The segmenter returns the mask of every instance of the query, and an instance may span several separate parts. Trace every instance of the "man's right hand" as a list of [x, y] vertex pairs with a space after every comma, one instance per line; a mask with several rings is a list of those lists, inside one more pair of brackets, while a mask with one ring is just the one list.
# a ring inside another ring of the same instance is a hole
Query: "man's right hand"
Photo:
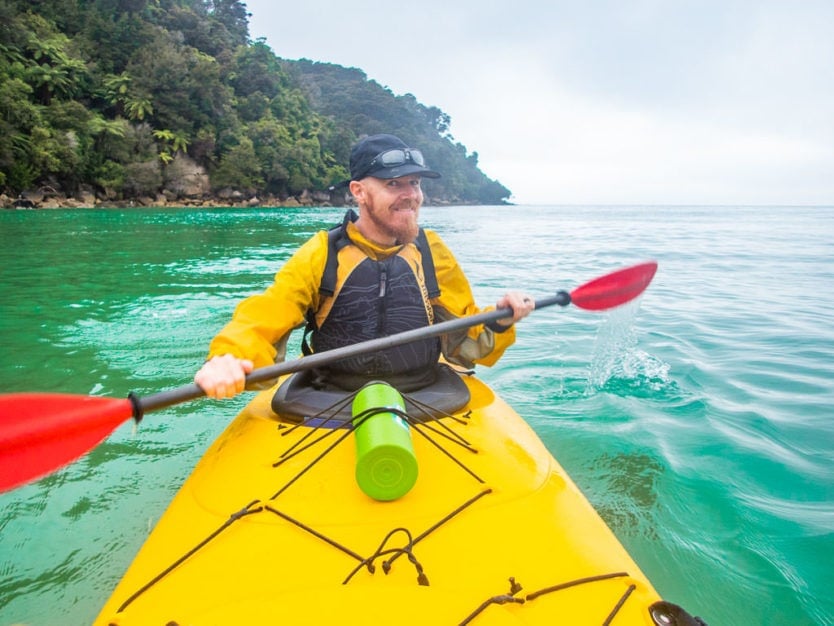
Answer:
[[251, 373], [254, 367], [252, 361], [245, 359], [239, 359], [231, 355], [227, 354], [213, 357], [203, 365], [194, 377], [194, 382], [201, 387], [208, 397], [216, 399], [231, 398], [244, 390], [246, 374]]

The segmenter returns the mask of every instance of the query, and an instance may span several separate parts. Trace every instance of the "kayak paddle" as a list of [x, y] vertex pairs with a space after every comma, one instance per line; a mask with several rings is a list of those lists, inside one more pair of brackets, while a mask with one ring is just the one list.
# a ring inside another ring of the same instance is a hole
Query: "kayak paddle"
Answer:
[[[140, 421], [146, 413], [201, 397], [205, 392], [194, 383], [144, 397], [132, 395], [125, 399], [52, 393], [19, 393], [0, 395], [0, 492], [6, 491], [57, 470], [95, 447], [118, 426], [130, 418]], [[273, 380], [284, 375], [323, 366], [344, 359], [511, 317], [512, 309], [501, 308], [315, 354], [254, 370], [246, 378], [248, 384]], [[651, 281], [657, 269], [657, 262], [647, 262], [619, 270], [586, 283], [570, 292], [560, 291], [554, 295], [535, 302], [535, 309], [573, 304], [586, 310], [605, 310], [627, 303], [642, 293]]]

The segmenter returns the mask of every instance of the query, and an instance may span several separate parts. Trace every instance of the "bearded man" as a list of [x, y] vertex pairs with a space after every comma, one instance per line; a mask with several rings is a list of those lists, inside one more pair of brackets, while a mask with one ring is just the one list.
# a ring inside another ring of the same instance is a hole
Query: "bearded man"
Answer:
[[[360, 212], [348, 211], [342, 224], [312, 236], [279, 270], [272, 285], [263, 293], [247, 298], [237, 306], [232, 319], [210, 343], [209, 357], [193, 379], [210, 398], [229, 398], [244, 390], [246, 373], [284, 359], [289, 333], [307, 323], [304, 352], [320, 352], [480, 312], [474, 301], [469, 282], [448, 247], [434, 231], [421, 229], [417, 221], [424, 198], [421, 186], [422, 178], [440, 178], [440, 174], [427, 166], [422, 153], [391, 134], [380, 134], [361, 139], [351, 150], [349, 187]], [[524, 294], [512, 290], [497, 301], [495, 308], [512, 308], [512, 317], [487, 325], [346, 359], [315, 371], [315, 385], [352, 391], [372, 380], [384, 380], [405, 392], [432, 384], [441, 355], [447, 362], [471, 369], [477, 363], [491, 366], [515, 340], [514, 323], [532, 312], [535, 302]]]

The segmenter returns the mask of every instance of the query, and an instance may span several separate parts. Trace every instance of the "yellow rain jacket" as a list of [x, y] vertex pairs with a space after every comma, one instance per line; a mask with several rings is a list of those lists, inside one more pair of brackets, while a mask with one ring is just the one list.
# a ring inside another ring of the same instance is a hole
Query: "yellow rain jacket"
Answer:
[[[268, 366], [285, 359], [286, 345], [290, 332], [305, 325], [308, 310], [319, 311], [326, 298], [318, 293], [328, 254], [328, 232], [321, 231], [305, 242], [276, 274], [274, 282], [264, 292], [245, 299], [237, 307], [231, 320], [210, 343], [209, 357], [226, 354], [252, 360], [256, 368]], [[450, 250], [434, 231], [425, 230], [426, 236], [432, 253], [440, 295], [431, 300], [435, 321], [441, 321], [472, 315], [495, 307], [479, 309], [475, 304], [469, 283]], [[501, 332], [496, 332], [482, 324], [441, 337], [442, 354], [447, 361], [471, 369], [476, 363], [491, 366], [515, 340], [514, 325]], [[353, 244], [373, 260], [380, 260], [398, 252], [402, 246], [382, 247], [363, 237], [353, 222], [347, 224], [347, 234]]]

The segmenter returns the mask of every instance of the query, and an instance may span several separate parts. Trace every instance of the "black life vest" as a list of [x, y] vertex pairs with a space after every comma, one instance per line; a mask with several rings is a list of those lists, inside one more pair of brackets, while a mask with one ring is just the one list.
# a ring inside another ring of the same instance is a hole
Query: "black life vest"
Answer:
[[[347, 234], [347, 224], [357, 219], [356, 213], [350, 209], [341, 224], [329, 230], [327, 259], [319, 290], [322, 297], [322, 305], [319, 311], [309, 311], [307, 317], [311, 345], [301, 344], [305, 353], [325, 351], [426, 326], [433, 322], [433, 312], [430, 300], [440, 295], [430, 249], [425, 233], [421, 228], [414, 246], [403, 246], [399, 252], [379, 261], [367, 257], [353, 245]], [[357, 389], [370, 380], [384, 380], [404, 391], [420, 388], [434, 381], [440, 352], [440, 339], [435, 337], [341, 360], [315, 372], [314, 383], [321, 386], [334, 385], [343, 389]], [[351, 265], [344, 268], [344, 283], [338, 286], [340, 257]]]

